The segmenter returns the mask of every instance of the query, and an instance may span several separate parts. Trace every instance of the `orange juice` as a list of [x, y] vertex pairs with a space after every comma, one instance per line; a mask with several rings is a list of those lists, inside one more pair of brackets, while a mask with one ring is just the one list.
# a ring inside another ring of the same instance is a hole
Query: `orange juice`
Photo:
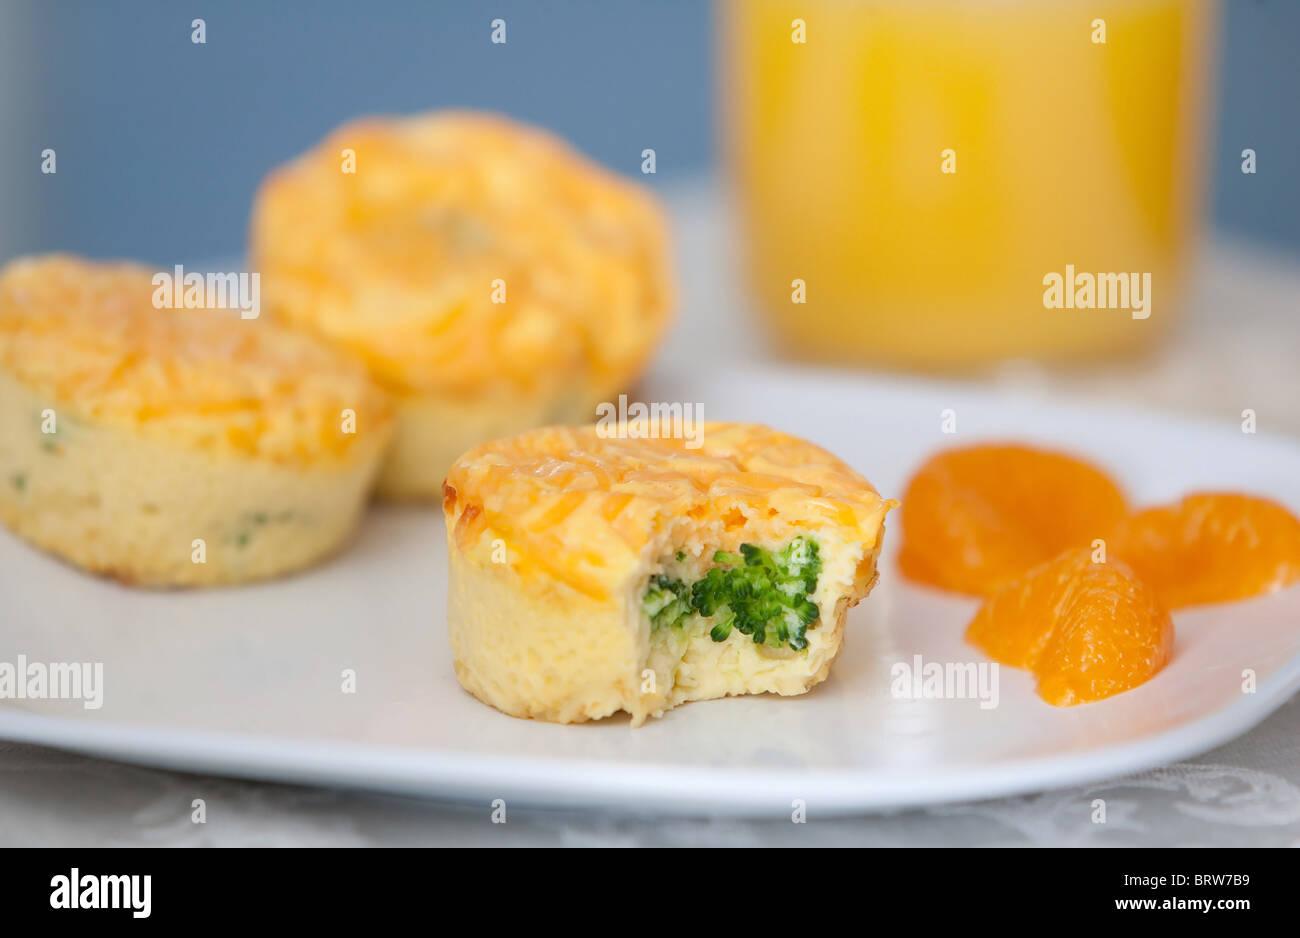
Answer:
[[[724, 68], [723, 110], [749, 284], [785, 348], [796, 355], [947, 370], [1010, 357], [1074, 359], [1141, 346], [1172, 323], [1181, 302], [1202, 208], [1203, 146], [1217, 6], [1209, 0], [730, 0], [722, 16]], [[1115, 288], [1119, 280], [1147, 290], [1145, 314]], [[1098, 289], [1075, 295], [1086, 275]]]

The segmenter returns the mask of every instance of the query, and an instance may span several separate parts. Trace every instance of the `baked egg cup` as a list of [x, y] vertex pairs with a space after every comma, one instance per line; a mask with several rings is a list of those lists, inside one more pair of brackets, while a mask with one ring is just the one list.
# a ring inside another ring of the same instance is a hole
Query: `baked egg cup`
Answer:
[[397, 403], [397, 430], [376, 486], [383, 497], [437, 500], [451, 460], [475, 444], [542, 425], [591, 422], [597, 404], [628, 388], [642, 372], [667, 325], [673, 301], [665, 221], [651, 194], [585, 159], [554, 135], [495, 115], [451, 110], [403, 118], [367, 118], [341, 126], [311, 151], [268, 176], [255, 201], [250, 236], [252, 267], [262, 274], [263, 307], [270, 316], [323, 337], [360, 356]]
[[27, 541], [87, 570], [143, 586], [205, 586], [263, 579], [308, 566], [336, 549], [355, 527], [391, 432], [393, 406], [370, 379], [363, 365], [317, 340], [263, 320], [244, 320], [231, 310], [155, 308], [152, 271], [131, 263], [98, 263], [57, 255], [15, 260], [0, 270], [0, 520]]
[[707, 422], [694, 450], [680, 439], [605, 437], [601, 428], [545, 428], [478, 446], [455, 461], [443, 488], [449, 559], [448, 627], [456, 674], [463, 687], [480, 700], [512, 716], [564, 723], [596, 720], [626, 710], [635, 726], [684, 702], [741, 694], [798, 695], [825, 680], [842, 644], [846, 612], [874, 586], [885, 514], [896, 502], [883, 500], [866, 479], [820, 447], [762, 426]]

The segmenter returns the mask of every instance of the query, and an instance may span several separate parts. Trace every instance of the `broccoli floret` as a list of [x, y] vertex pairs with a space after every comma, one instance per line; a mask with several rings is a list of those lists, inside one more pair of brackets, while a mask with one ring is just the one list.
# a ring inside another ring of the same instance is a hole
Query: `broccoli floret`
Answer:
[[750, 637], [755, 643], [801, 650], [807, 647], [806, 630], [819, 619], [819, 608], [808, 598], [815, 590], [821, 567], [817, 542], [797, 536], [776, 553], [752, 544], [741, 544], [739, 555], [718, 550], [712, 559], [716, 565], [688, 588], [681, 581], [659, 575], [653, 576], [642, 603], [655, 629], [667, 624], [681, 627], [692, 614], [712, 620], [709, 635], [714, 642], [726, 641], [733, 628]]
[[660, 575], [650, 577], [650, 582], [642, 601], [643, 608], [655, 629], [665, 626], [680, 626], [691, 613], [688, 590], [681, 580]]

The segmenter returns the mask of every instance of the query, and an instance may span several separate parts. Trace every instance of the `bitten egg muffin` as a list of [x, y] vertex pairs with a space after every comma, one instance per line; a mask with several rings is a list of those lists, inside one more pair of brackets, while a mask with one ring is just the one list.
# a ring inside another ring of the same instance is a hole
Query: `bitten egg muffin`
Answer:
[[355, 526], [392, 430], [392, 405], [370, 379], [363, 365], [319, 341], [261, 320], [243, 320], [229, 310], [155, 308], [152, 271], [130, 263], [91, 263], [67, 255], [15, 260], [0, 270], [0, 520], [30, 542], [86, 569], [130, 583], [153, 586], [223, 584], [264, 578], [306, 566], [336, 548]]
[[638, 378], [667, 324], [673, 302], [665, 222], [651, 194], [590, 162], [553, 135], [500, 117], [475, 112], [439, 112], [406, 118], [366, 119], [343, 125], [313, 150], [270, 175], [256, 198], [251, 225], [251, 265], [262, 274], [263, 306], [268, 314], [325, 337], [360, 355], [399, 406], [395, 438], [378, 480], [380, 496], [436, 499], [451, 460], [477, 443], [546, 424], [591, 422], [595, 407]]
[[882, 499], [867, 480], [822, 448], [762, 426], [707, 422], [697, 449], [679, 439], [604, 437], [600, 428], [545, 428], [478, 446], [454, 462], [443, 490], [449, 554], [448, 624], [456, 676], [475, 697], [513, 716], [573, 724], [627, 710], [635, 726], [684, 702], [741, 694], [800, 695], [826, 678], [842, 642], [846, 612], [873, 588], [886, 511], [896, 503]]

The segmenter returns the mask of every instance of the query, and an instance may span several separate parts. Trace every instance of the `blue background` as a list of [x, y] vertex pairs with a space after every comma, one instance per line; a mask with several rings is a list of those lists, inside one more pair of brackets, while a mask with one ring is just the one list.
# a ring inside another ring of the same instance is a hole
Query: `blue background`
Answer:
[[[62, 248], [98, 257], [131, 256], [158, 264], [236, 254], [242, 247], [251, 197], [265, 171], [310, 146], [341, 120], [367, 112], [405, 112], [440, 106], [484, 106], [551, 127], [600, 160], [629, 173], [637, 173], [643, 146], [658, 151], [658, 185], [711, 168], [716, 148], [713, 8], [703, 1], [614, 2], [547, 0], [439, 3], [270, 0], [128, 0], [105, 2], [0, 0], [0, 256]], [[1300, 6], [1294, 0], [1228, 0], [1224, 8], [1218, 123], [1214, 133], [1213, 211], [1216, 225], [1300, 249]], [[1240, 151], [1246, 146], [1258, 150], [1259, 174], [1241, 175]], [[497, 16], [508, 20], [508, 43], [489, 43], [490, 21]], [[199, 15], [207, 20], [207, 45], [190, 43], [190, 21]], [[57, 149], [58, 174], [39, 174], [40, 151]]]

